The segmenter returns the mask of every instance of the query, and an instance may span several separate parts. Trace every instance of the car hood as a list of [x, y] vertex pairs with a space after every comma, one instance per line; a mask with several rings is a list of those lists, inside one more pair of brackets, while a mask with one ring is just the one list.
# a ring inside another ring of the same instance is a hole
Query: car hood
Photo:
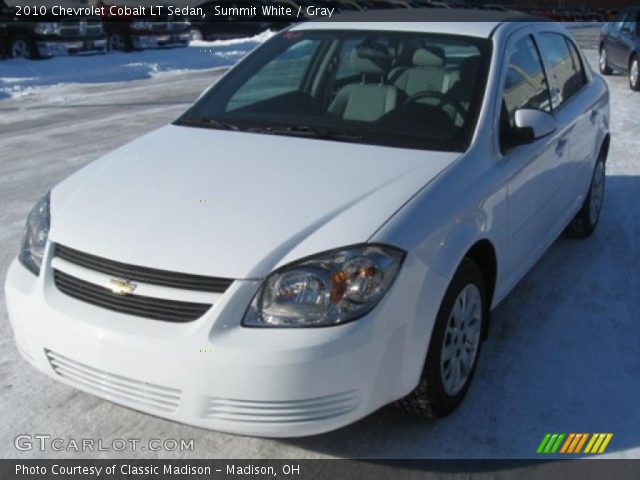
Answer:
[[50, 237], [52, 241], [88, 253], [122, 262], [166, 270], [237, 279], [261, 278], [278, 266], [311, 254], [347, 245], [365, 242], [410, 198], [458, 157], [457, 153], [431, 152], [291, 137], [171, 126], [167, 126], [149, 134], [111, 153], [81, 170], [52, 190]]

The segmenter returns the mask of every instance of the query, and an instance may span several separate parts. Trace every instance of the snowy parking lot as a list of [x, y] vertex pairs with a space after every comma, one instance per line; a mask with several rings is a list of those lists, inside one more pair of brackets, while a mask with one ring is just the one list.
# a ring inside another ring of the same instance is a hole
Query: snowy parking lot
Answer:
[[[0, 426], [0, 458], [150, 457], [219, 458], [299, 458], [348, 457], [371, 458], [533, 458], [540, 441], [547, 432], [610, 432], [614, 434], [605, 457], [640, 458], [640, 356], [637, 349], [640, 342], [640, 205], [640, 94], [631, 91], [625, 76], [611, 76], [612, 140], [608, 164], [606, 198], [601, 224], [593, 237], [583, 241], [560, 238], [496, 311], [468, 397], [452, 416], [437, 422], [419, 422], [388, 407], [353, 425], [328, 434], [301, 439], [271, 440], [236, 436], [185, 426], [127, 409], [57, 383], [32, 369], [17, 353], [6, 313], [4, 295], [0, 295], [0, 405], [4, 420]], [[173, 120], [226, 68], [265, 38], [261, 37], [169, 50], [31, 62], [15, 60], [0, 62], [0, 273], [2, 279], [18, 249], [25, 218], [35, 201], [60, 180], [114, 148]], [[20, 434], [45, 434], [65, 439], [100, 438], [107, 444], [116, 439], [194, 439], [192, 452], [63, 452], [17, 451], [13, 440]], [[595, 68], [597, 60], [597, 27], [573, 30]]]

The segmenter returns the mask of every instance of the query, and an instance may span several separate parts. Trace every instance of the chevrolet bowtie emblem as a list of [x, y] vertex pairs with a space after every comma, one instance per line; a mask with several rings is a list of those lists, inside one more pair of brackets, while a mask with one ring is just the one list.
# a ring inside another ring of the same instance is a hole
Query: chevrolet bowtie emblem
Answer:
[[130, 295], [134, 292], [137, 287], [137, 285], [129, 281], [121, 279], [110, 279], [107, 288], [114, 294], [123, 296]]

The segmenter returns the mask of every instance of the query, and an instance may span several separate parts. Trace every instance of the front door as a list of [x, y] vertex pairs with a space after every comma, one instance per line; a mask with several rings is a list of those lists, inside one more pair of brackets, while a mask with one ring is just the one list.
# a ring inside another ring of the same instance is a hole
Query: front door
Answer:
[[510, 270], [518, 275], [519, 271], [528, 269], [531, 264], [547, 248], [550, 236], [554, 236], [563, 206], [558, 204], [559, 193], [569, 180], [570, 176], [565, 166], [571, 157], [570, 129], [562, 125], [550, 135], [525, 145], [514, 145], [510, 143], [509, 130], [513, 127], [515, 112], [522, 108], [537, 109], [553, 114], [550, 88], [537, 44], [531, 31], [527, 31], [511, 39], [507, 54], [506, 75], [501, 102], [500, 139], [502, 155], [501, 166], [507, 178], [508, 186], [508, 215], [509, 219], [508, 236]]

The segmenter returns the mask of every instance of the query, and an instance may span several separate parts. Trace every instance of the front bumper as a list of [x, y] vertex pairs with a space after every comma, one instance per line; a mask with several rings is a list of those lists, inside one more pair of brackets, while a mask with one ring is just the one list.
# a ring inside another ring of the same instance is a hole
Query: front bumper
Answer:
[[305, 329], [262, 329], [241, 327], [240, 321], [249, 302], [259, 285], [257, 281], [236, 281], [216, 302], [207, 314], [194, 322], [179, 324], [144, 319], [101, 309], [66, 296], [56, 289], [49, 266], [37, 279], [17, 261], [13, 261], [5, 285], [8, 312], [19, 351], [36, 368], [59, 381], [122, 405], [179, 422], [227, 432], [260, 436], [287, 437], [317, 434], [344, 426], [407, 394], [417, 383], [439, 301], [434, 301], [446, 284], [436, 274], [428, 273], [431, 289], [415, 288], [416, 279], [425, 273], [418, 265], [405, 265], [392, 290], [370, 315], [342, 326]]
[[132, 34], [132, 45], [134, 49], [142, 49], [166, 47], [183, 47], [188, 46], [190, 39], [190, 33], [188, 32], [177, 33], [155, 34]]
[[80, 53], [102, 53], [107, 51], [107, 42], [106, 37], [98, 37], [100, 38], [77, 39], [69, 40], [59, 39], [43, 39], [35, 41], [40, 56], [48, 57]]

